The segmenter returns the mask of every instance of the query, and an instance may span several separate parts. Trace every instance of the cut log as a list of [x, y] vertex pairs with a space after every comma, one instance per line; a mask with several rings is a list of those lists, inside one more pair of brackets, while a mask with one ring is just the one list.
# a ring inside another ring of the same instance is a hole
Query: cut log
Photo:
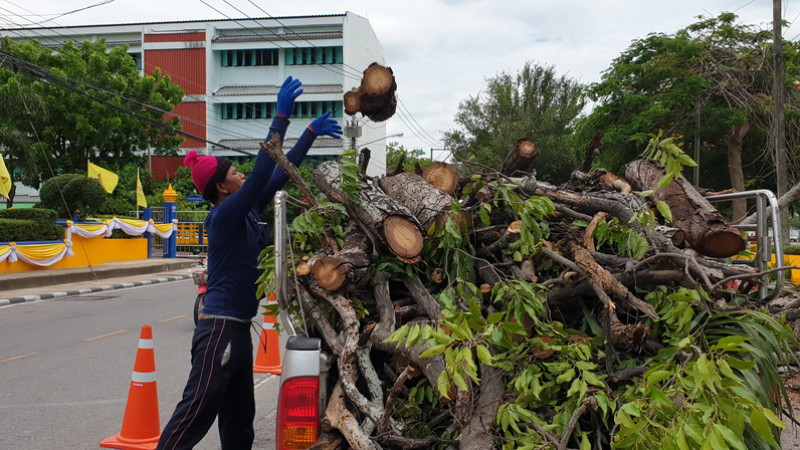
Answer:
[[508, 176], [518, 176], [522, 173], [526, 173], [530, 172], [534, 161], [538, 155], [538, 151], [534, 143], [526, 138], [522, 138], [517, 140], [512, 148], [507, 155], [504, 161], [501, 169], [501, 173]]
[[423, 246], [423, 239], [419, 228], [406, 218], [399, 216], [388, 216], [383, 219], [383, 233], [388, 246], [397, 257], [402, 261], [409, 263], [414, 263], [420, 260], [419, 255]]
[[354, 115], [360, 111], [361, 105], [361, 93], [358, 88], [354, 88], [344, 94], [343, 100], [345, 113], [349, 115]]
[[590, 171], [595, 157], [599, 154], [599, 148], [602, 138], [604, 135], [604, 131], [598, 131], [589, 142], [586, 147], [585, 152], [585, 158], [583, 164], [580, 169], [582, 172], [586, 172]]
[[422, 179], [423, 178], [445, 193], [452, 195], [458, 186], [458, 170], [456, 166], [440, 161], [435, 161], [425, 168], [422, 174]]
[[406, 172], [389, 177], [383, 177], [378, 180], [378, 184], [387, 195], [410, 210], [420, 222], [423, 231], [429, 230], [433, 225], [442, 226], [453, 200], [450, 195], [438, 189], [432, 184], [417, 174]]
[[727, 224], [723, 216], [682, 176], [676, 177], [668, 187], [656, 190], [659, 181], [665, 174], [663, 167], [655, 161], [641, 159], [632, 162], [627, 166], [626, 177], [634, 189], [642, 191], [655, 190], [651, 197], [654, 201], [664, 201], [671, 209], [674, 226], [684, 232], [687, 245], [706, 256], [720, 258], [734, 256], [746, 248], [746, 241], [741, 232]]
[[369, 242], [367, 236], [354, 228], [348, 232], [344, 245], [341, 250], [329, 256], [325, 255], [316, 256], [309, 261], [310, 273], [314, 278], [319, 286], [329, 292], [338, 291], [348, 280], [348, 285], [357, 285], [360, 277], [366, 274], [365, 268], [370, 264], [369, 251]]
[[397, 101], [395, 94], [397, 86], [392, 69], [374, 62], [363, 72], [360, 86], [349, 91], [344, 94], [344, 102], [345, 112], [350, 115], [360, 112], [365, 116], [376, 122], [384, 121], [393, 116], [396, 111]]
[[423, 246], [423, 237], [419, 222], [409, 210], [389, 197], [382, 191], [369, 183], [357, 191], [358, 201], [350, 202], [341, 190], [341, 167], [339, 163], [334, 161], [327, 161], [316, 167], [313, 176], [316, 186], [333, 201], [345, 205], [351, 217], [372, 240], [374, 245], [383, 244], [403, 262], [412, 264], [420, 261], [419, 253]]

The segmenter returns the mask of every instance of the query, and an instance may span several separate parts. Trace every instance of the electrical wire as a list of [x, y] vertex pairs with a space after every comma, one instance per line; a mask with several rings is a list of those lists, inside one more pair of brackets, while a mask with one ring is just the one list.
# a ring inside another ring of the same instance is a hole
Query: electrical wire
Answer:
[[[419, 123], [401, 101], [400, 104], [399, 113], [399, 118], [409, 130], [412, 134], [425, 143], [434, 147], [438, 147], [442, 144], [431, 136]], [[249, 2], [255, 6], [265, 14], [280, 25], [291, 34], [310, 44], [314, 48], [318, 47], [312, 42], [302, 37], [302, 34], [298, 33], [275, 17], [266, 12], [260, 7], [251, 1]], [[206, 124], [207, 129], [216, 131], [223, 130], [230, 132], [230, 125], [224, 128], [215, 126], [210, 123], [193, 119], [166, 111], [161, 111], [164, 113], [173, 114], [181, 118], [184, 123]], [[251, 28], [239, 21], [231, 18], [216, 8], [215, 8], [203, 0], [198, 0], [202, 3], [228, 19], [233, 21], [245, 30], [250, 32], [259, 37], [267, 37], [265, 35], [258, 33]], [[210, 141], [191, 135], [176, 129], [181, 135], [216, 145], [220, 147], [247, 154], [251, 154], [250, 153], [231, 148], [221, 144]], [[338, 75], [343, 75], [350, 78], [355, 79], [353, 75], [344, 70], [336, 70], [335, 68], [322, 65], [321, 67], [332, 71]], [[198, 87], [204, 89], [199, 83], [194, 83], [181, 77], [170, 74], [171, 78], [182, 81], [185, 85]], [[293, 42], [289, 40], [283, 35], [270, 30], [271, 36], [282, 37], [285, 42], [296, 48], [301, 48]], [[216, 114], [215, 104], [211, 102], [206, 102], [206, 114]], [[44, 35], [28, 27], [25, 31], [30, 31], [44, 39], [49, 39], [55, 42], [59, 42], [55, 39]], [[244, 12], [226, 0], [222, 0], [227, 4], [233, 8], [238, 12], [247, 16]], [[253, 21], [268, 30], [270, 29], [256, 19], [248, 17], [247, 20]], [[114, 0], [105, 0], [90, 6], [91, 7], [98, 6], [109, 3]], [[50, 28], [44, 28], [66, 39], [70, 38]], [[347, 64], [342, 65], [360, 73], [357, 69]], [[251, 128], [241, 127], [241, 130], [249, 130]], [[135, 102], [141, 105], [148, 107], [140, 102]], [[126, 101], [133, 101], [130, 98]], [[34, 24], [37, 22], [29, 21]], [[98, 89], [96, 86], [91, 88]]]

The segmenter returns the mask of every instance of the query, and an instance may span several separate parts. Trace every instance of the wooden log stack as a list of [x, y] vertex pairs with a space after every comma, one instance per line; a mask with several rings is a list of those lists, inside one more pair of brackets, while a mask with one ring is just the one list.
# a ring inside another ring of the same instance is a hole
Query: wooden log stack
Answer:
[[[482, 314], [484, 320], [503, 312], [526, 330], [513, 340], [539, 362], [557, 358], [559, 347], [547, 347], [558, 339], [575, 343], [593, 338], [573, 331], [566, 340], [556, 335], [543, 335], [538, 322], [559, 320], [567, 330], [587, 321], [601, 325], [607, 368], [617, 360], [655, 354], [662, 346], [650, 331], [660, 318], [658, 310], [646, 300], [646, 292], [659, 286], [701, 288], [716, 299], [730, 295], [721, 280], [739, 277], [753, 280], [754, 268], [730, 265], [708, 257], [728, 257], [742, 249], [741, 235], [727, 225], [721, 215], [683, 179], [653, 195], [670, 204], [674, 222], [657, 227], [641, 226], [635, 218], [648, 214], [659, 217], [651, 202], [632, 191], [650, 190], [664, 172], [651, 160], [631, 162], [625, 179], [602, 170], [576, 171], [571, 182], [557, 187], [536, 179], [533, 173], [538, 148], [528, 139], [519, 139], [510, 150], [501, 171], [460, 177], [457, 167], [438, 162], [417, 173], [400, 172], [374, 179], [344, 180], [340, 162], [326, 162], [315, 169], [314, 182], [327, 199], [346, 210], [346, 219], [336, 245], [325, 245], [311, 252], [297, 248], [293, 290], [311, 325], [323, 338], [325, 348], [335, 357], [336, 386], [318, 448], [432, 448], [436, 447], [491, 448], [496, 437], [489, 426], [497, 420], [499, 404], [510, 394], [504, 384], [508, 368], [479, 364], [481, 383], [469, 383], [468, 389], [450, 379], [443, 392], [440, 377], [448, 365], [457, 363], [436, 352], [423, 357], [433, 342], [421, 340], [410, 346], [386, 342], [390, 335], [404, 326], [436, 325], [455, 314]], [[404, 407], [412, 389], [422, 385], [431, 386], [436, 398], [416, 407], [445, 412], [425, 424], [435, 431], [421, 437], [410, 434], [413, 407]], [[521, 283], [543, 296], [547, 309], [536, 318], [525, 314], [524, 302], [493, 296], [506, 285]], [[362, 84], [349, 108], [364, 112], [364, 105], [394, 90], [395, 83], [382, 68], [373, 65], [365, 73], [365, 81], [375, 71], [379, 93]], [[529, 202], [552, 205], [544, 217], [536, 218], [518, 213]], [[462, 280], [446, 269], [455, 259], [471, 262]], [[458, 234], [462, 241], [457, 247], [443, 245], [444, 239]], [[547, 438], [565, 449], [569, 436]], [[462, 294], [442, 303], [442, 295], [454, 289]], [[458, 331], [440, 328], [444, 336]], [[471, 294], [477, 302], [466, 301]]]

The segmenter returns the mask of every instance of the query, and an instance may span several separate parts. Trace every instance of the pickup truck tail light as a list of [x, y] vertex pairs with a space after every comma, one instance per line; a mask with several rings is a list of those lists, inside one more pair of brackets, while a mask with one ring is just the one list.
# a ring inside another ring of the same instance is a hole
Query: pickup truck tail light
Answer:
[[279, 450], [288, 449], [306, 449], [312, 446], [318, 440], [320, 421], [319, 377], [296, 377], [287, 380], [282, 384], [278, 400], [276, 443]]

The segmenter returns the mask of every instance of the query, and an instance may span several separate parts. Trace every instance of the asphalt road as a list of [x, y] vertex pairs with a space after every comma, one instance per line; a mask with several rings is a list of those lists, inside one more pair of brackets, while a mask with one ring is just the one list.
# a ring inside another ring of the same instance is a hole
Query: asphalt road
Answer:
[[[150, 324], [153, 329], [161, 427], [165, 425], [181, 395], [190, 366], [189, 351], [194, 324], [190, 315], [194, 300], [194, 285], [190, 279], [147, 286], [115, 290], [0, 307], [0, 387], [0, 421], [3, 425], [0, 441], [1, 449], [97, 449], [100, 441], [120, 432], [141, 326]], [[276, 395], [279, 376], [254, 374], [256, 389], [255, 449], [274, 449], [274, 428]], [[214, 425], [197, 450], [219, 449], [218, 433]], [[260, 322], [254, 322], [252, 335], [255, 349], [261, 333]]]

